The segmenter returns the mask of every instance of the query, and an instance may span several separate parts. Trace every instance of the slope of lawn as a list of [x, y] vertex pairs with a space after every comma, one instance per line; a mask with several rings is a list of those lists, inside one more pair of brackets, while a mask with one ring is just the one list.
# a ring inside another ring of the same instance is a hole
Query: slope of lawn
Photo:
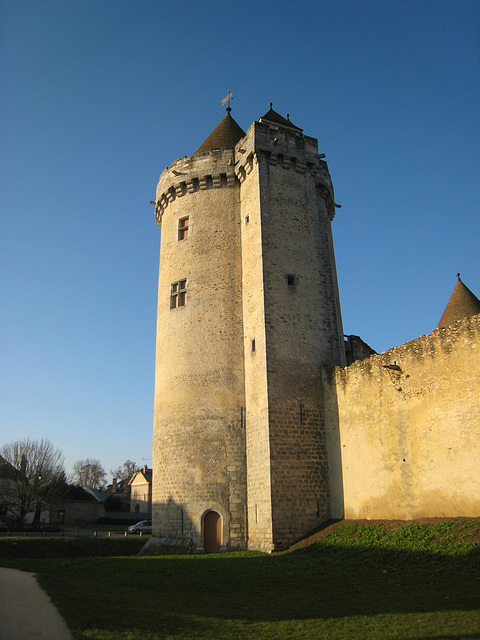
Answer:
[[[164, 639], [181, 640], [204, 638], [228, 640], [293, 638], [364, 639], [480, 638], [480, 522], [476, 520], [457, 520], [432, 525], [413, 523], [392, 528], [387, 524], [338, 524], [327, 528], [318, 539], [306, 546], [273, 556], [248, 551], [214, 555], [105, 557], [108, 541], [91, 540], [90, 557], [83, 546], [81, 558], [69, 548], [67, 557], [53, 559], [50, 545], [59, 544], [55, 539], [31, 540], [38, 543], [37, 554], [30, 543], [29, 555], [42, 557], [13, 557], [7, 547], [13, 539], [0, 540], [0, 565], [34, 571], [66, 620], [75, 637], [108, 640]], [[21, 556], [21, 544], [28, 541], [17, 539], [15, 555]]]

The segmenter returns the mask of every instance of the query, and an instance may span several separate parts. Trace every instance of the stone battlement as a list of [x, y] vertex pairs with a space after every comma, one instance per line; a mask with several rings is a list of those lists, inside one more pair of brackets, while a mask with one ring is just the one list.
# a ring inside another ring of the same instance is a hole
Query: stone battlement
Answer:
[[235, 147], [235, 173], [242, 183], [252, 170], [253, 163], [263, 162], [271, 166], [281, 167], [287, 171], [292, 171], [302, 174], [310, 174], [315, 180], [317, 186], [327, 188], [333, 198], [333, 188], [327, 164], [318, 152], [318, 141], [314, 138], [305, 136], [299, 131], [285, 127], [259, 122], [254, 122], [249, 129], [245, 137]]
[[262, 122], [253, 122], [245, 137], [240, 140], [234, 149], [217, 149], [193, 154], [189, 157], [184, 156], [176, 160], [163, 171], [158, 182], [155, 215], [158, 224], [161, 228], [161, 218], [169, 203], [180, 197], [206, 189], [229, 188], [235, 186], [237, 178], [240, 183], [244, 182], [256, 163], [262, 162], [272, 167], [278, 167], [301, 174], [308, 174], [314, 179], [316, 187], [321, 190], [321, 196], [326, 202], [330, 220], [335, 216], [334, 192], [327, 164], [318, 153], [318, 141], [314, 138], [305, 136], [299, 131]]
[[236, 182], [234, 170], [234, 151], [227, 149], [221, 149], [191, 155], [193, 156], [179, 158], [163, 171], [158, 181], [155, 213], [155, 217], [160, 228], [162, 216], [169, 203], [188, 194], [209, 189], [230, 188], [234, 186]]

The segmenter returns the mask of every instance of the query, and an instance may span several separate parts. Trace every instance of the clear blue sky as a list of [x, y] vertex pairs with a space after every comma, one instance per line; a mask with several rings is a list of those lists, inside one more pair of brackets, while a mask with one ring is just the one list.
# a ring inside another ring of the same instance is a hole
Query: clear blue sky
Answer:
[[1, 315], [0, 444], [17, 439], [47, 437], [64, 452], [67, 472], [78, 458], [97, 457], [108, 471], [128, 459], [151, 465], [157, 281], [160, 234], [150, 204], [160, 172], [176, 158], [192, 154], [225, 115], [220, 103], [230, 88], [234, 95], [232, 115], [245, 130], [268, 110], [268, 102], [319, 141], [319, 151], [326, 153], [340, 208], [333, 225], [345, 333], [359, 335], [379, 352], [434, 330], [460, 273], [466, 285], [480, 297], [480, 115], [480, 4], [477, 0], [433, 1], [355, 0], [253, 2], [118, 0], [3, 0], [0, 5], [0, 117]]

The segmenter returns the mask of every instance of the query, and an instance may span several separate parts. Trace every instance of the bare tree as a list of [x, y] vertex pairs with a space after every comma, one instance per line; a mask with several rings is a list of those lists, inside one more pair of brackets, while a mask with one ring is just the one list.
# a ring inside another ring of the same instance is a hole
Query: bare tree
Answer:
[[110, 470], [110, 472], [114, 478], [125, 481], [129, 480], [134, 473], [140, 469], [136, 463], [130, 460], [126, 460], [123, 465], [119, 467], [115, 470]]
[[106, 473], [99, 460], [87, 458], [83, 460], [79, 460], [73, 464], [73, 482], [86, 489], [97, 489], [102, 487], [106, 480]]
[[7, 505], [8, 511], [17, 521], [23, 521], [27, 513], [35, 511], [34, 522], [39, 519], [42, 506], [47, 506], [57, 498], [64, 489], [66, 480], [63, 463], [63, 455], [59, 449], [55, 448], [51, 442], [45, 439], [38, 441], [27, 439], [4, 445], [0, 448], [1, 463], [0, 468], [0, 501]]

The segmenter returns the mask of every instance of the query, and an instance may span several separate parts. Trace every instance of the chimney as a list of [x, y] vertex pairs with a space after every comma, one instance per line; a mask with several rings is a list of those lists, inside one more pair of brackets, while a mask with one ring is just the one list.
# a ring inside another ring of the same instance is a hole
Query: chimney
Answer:
[[112, 493], [116, 493], [117, 491], [117, 478], [113, 478], [112, 483], [112, 487], [111, 489]]

